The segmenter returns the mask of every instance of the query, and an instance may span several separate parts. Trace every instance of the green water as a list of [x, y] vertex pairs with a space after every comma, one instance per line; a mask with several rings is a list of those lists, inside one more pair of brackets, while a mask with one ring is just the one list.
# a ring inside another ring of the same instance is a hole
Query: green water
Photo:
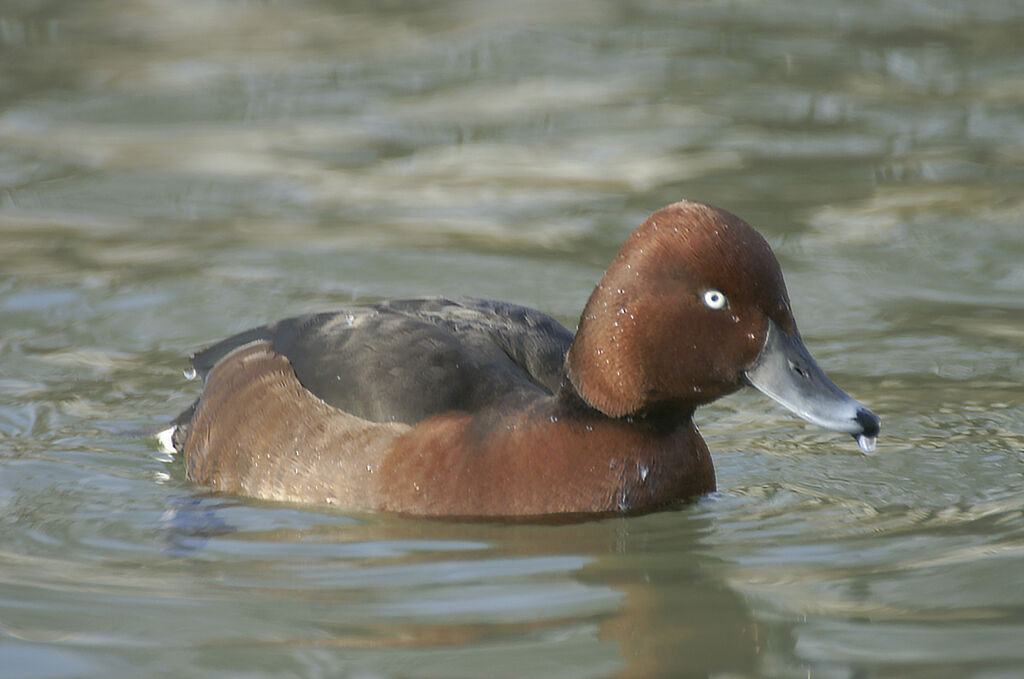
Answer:
[[[507, 3], [481, 1], [414, 3], [0, 0], [0, 677], [269, 677], [422, 678], [579, 677], [1015, 677], [1024, 675], [1024, 91], [1024, 7], [1008, 0]], [[197, 385], [182, 378], [188, 353], [216, 339], [281, 316], [385, 297], [470, 294], [530, 304], [573, 326], [593, 285], [625, 237], [648, 213], [684, 196], [736, 211], [762, 231], [778, 252], [805, 340], [834, 380], [884, 418], [877, 452], [862, 455], [852, 440], [805, 425], [751, 390], [697, 413], [718, 468], [719, 493], [681, 511], [565, 526], [466, 524], [331, 512], [208, 495], [186, 483], [181, 464], [122, 432], [165, 422], [195, 397]]]

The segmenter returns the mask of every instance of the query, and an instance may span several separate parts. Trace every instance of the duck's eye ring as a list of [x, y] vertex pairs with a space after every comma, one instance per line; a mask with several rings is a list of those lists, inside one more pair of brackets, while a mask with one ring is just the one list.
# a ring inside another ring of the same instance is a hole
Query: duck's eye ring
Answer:
[[727, 305], [727, 298], [721, 291], [714, 289], [710, 289], [703, 293], [703, 302], [709, 309], [718, 310], [725, 308]]

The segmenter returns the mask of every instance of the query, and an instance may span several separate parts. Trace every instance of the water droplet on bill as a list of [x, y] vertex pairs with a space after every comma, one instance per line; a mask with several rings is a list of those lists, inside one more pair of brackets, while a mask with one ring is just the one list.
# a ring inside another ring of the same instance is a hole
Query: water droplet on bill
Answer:
[[874, 451], [876, 446], [877, 437], [860, 434], [853, 435], [863, 453], [870, 453]]

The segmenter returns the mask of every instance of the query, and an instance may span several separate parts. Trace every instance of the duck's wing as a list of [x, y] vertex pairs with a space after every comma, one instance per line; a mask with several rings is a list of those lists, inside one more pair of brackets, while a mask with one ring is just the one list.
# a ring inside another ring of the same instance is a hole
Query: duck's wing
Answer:
[[430, 298], [397, 301], [291, 318], [236, 335], [193, 355], [192, 364], [205, 382], [214, 364], [229, 359], [236, 349], [258, 341], [270, 344], [274, 352], [287, 358], [302, 386], [331, 406], [371, 421], [414, 423], [438, 413], [454, 410], [470, 410], [519, 396], [556, 392], [560, 385], [565, 356], [574, 335], [548, 315], [525, 307], [487, 300]]
[[522, 371], [534, 382], [550, 393], [558, 392], [564, 373], [565, 357], [574, 338], [574, 334], [548, 315], [531, 308], [506, 302], [473, 298], [427, 298], [386, 302], [381, 307], [428, 321], [458, 336], [477, 335], [481, 341], [488, 341], [498, 348]]

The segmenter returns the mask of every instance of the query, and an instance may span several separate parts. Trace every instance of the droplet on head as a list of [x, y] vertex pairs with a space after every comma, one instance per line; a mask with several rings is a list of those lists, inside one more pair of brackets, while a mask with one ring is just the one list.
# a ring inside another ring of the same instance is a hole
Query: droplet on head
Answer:
[[197, 376], [197, 371], [193, 366], [183, 370], [183, 375], [185, 379], [190, 381], [195, 379]]

